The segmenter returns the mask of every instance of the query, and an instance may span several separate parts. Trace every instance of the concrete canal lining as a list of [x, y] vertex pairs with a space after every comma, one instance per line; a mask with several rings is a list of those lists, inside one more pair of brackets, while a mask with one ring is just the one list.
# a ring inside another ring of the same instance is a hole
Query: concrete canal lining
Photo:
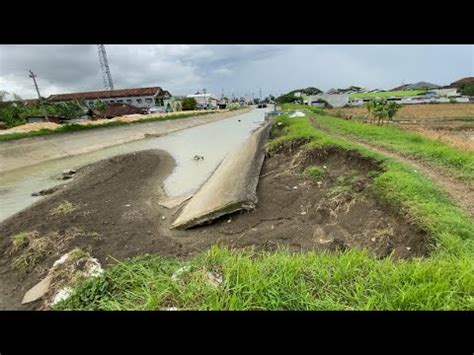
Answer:
[[160, 135], [212, 122], [242, 114], [251, 110], [247, 109], [186, 118], [146, 123], [135, 123], [125, 126], [98, 128], [92, 130], [70, 133], [20, 139], [12, 141], [0, 142], [0, 173], [33, 165], [57, 158], [88, 153], [109, 147], [143, 139], [146, 135]]
[[215, 219], [229, 213], [244, 209], [254, 209], [257, 202], [256, 190], [265, 155], [264, 145], [268, 139], [271, 128], [271, 121], [268, 121], [264, 126], [256, 130], [241, 146], [226, 157], [207, 181], [200, 188], [184, 207], [181, 213], [170, 228], [186, 229]]

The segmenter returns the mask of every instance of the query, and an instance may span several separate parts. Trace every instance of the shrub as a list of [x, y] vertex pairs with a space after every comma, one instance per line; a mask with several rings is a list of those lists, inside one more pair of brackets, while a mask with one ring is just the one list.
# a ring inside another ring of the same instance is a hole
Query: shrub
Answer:
[[184, 98], [182, 102], [182, 110], [184, 111], [191, 110], [195, 110], [197, 106], [197, 101], [193, 98]]

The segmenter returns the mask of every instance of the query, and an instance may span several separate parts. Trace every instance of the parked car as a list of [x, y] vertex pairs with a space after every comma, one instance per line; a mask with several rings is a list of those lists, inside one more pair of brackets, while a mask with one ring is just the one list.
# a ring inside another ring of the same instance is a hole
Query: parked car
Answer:
[[267, 106], [267, 104], [265, 103], [259, 103], [258, 106], [258, 108], [266, 108]]

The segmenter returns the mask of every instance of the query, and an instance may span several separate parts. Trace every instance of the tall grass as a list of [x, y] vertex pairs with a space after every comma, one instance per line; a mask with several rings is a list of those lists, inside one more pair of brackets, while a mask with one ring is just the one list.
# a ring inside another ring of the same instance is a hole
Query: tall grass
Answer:
[[[118, 264], [105, 272], [101, 277], [81, 283], [71, 298], [57, 305], [56, 309], [113, 310], [156, 310], [166, 308], [209, 310], [450, 310], [474, 309], [474, 265], [473, 260], [464, 256], [457, 258], [451, 257], [395, 262], [389, 259], [377, 260], [362, 251], [354, 250], [339, 254], [317, 253], [291, 253], [284, 249], [272, 253], [249, 250], [231, 250], [224, 248], [214, 247], [205, 254], [186, 262], [154, 256], [144, 256]], [[207, 281], [206, 274], [217, 271], [222, 278], [222, 284], [214, 285]], [[185, 266], [188, 270], [176, 278], [171, 277]]]

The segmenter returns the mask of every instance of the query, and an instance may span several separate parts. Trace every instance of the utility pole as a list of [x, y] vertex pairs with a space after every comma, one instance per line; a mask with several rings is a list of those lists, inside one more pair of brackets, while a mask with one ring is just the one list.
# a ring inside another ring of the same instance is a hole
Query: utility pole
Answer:
[[262, 99], [262, 91], [260, 87], [259, 92], [259, 96], [261, 102]]
[[41, 97], [37, 83], [36, 78], [37, 75], [35, 74], [30, 70], [29, 69], [30, 74], [29, 77], [31, 77], [33, 79], [34, 83], [38, 96], [39, 99], [41, 99]]
[[207, 103], [208, 105], [206, 94], [206, 90], [204, 87], [203, 91], [204, 97], [205, 106], [207, 109]]

